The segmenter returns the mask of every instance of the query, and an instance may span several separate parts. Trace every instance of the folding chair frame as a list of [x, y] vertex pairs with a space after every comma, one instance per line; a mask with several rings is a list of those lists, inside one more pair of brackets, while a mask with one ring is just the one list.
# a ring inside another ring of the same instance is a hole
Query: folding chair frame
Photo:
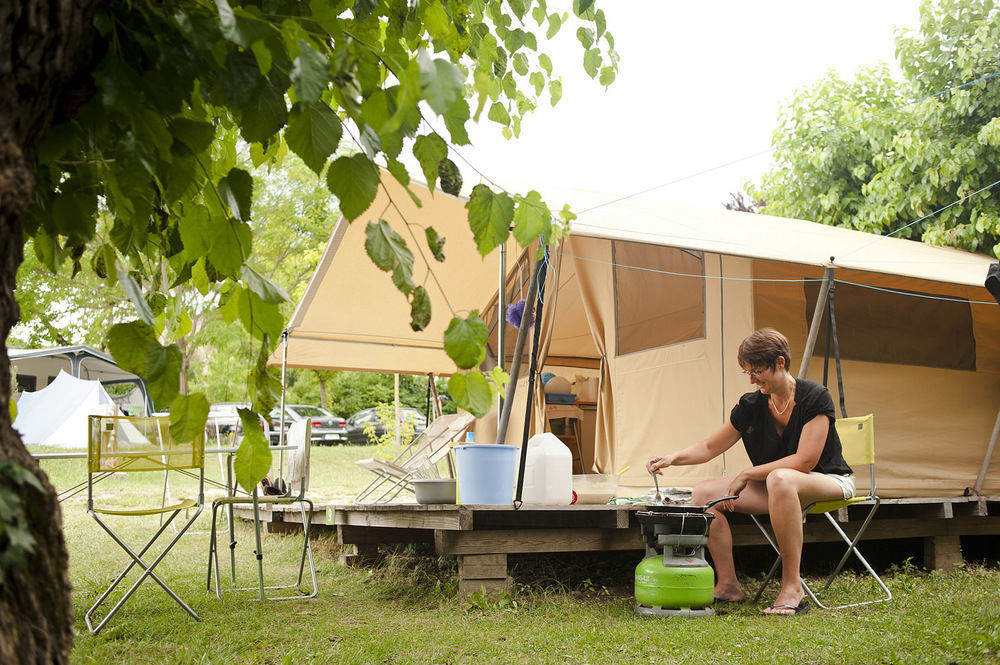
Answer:
[[[387, 489], [372, 502], [377, 503], [392, 501], [404, 491], [414, 492], [412, 480], [421, 473], [432, 469], [436, 476], [436, 464], [448, 454], [453, 438], [468, 430], [474, 420], [469, 414], [450, 414], [438, 418], [423, 432], [402, 450], [391, 462], [377, 459], [357, 460], [357, 464], [373, 472], [377, 477], [355, 496], [352, 503], [363, 503], [387, 483], [391, 483]], [[428, 431], [444, 417], [445, 426], [430, 439]], [[414, 464], [419, 460], [420, 465]]]
[[[250, 496], [228, 496], [214, 500], [212, 506], [212, 520], [206, 588], [210, 591], [214, 590], [217, 598], [222, 599], [218, 549], [217, 522], [219, 508], [225, 507], [228, 511], [231, 591], [258, 591], [258, 600], [286, 600], [314, 598], [318, 593], [318, 583], [311, 544], [311, 516], [314, 506], [313, 502], [305, 496], [309, 480], [302, 478], [298, 495], [291, 495], [291, 488], [282, 496], [260, 496], [256, 487]], [[299, 504], [304, 536], [298, 575], [295, 582], [290, 584], [266, 586], [264, 581], [260, 505], [290, 505]], [[233, 506], [252, 503], [255, 534], [258, 585], [250, 587], [237, 587], [235, 549], [237, 545], [233, 515]], [[311, 592], [304, 594], [269, 596], [265, 592], [299, 588], [302, 584], [307, 559], [311, 577]], [[305, 420], [304, 446], [306, 450], [303, 454], [308, 454], [308, 448], [311, 444], [311, 425]]]
[[[99, 509], [94, 507], [93, 492], [94, 475], [99, 476], [98, 480], [106, 477], [107, 473], [95, 471], [88, 467], [88, 490], [87, 512], [130, 557], [131, 561], [85, 613], [85, 622], [91, 633], [96, 634], [113, 618], [144, 581], [150, 577], [193, 618], [200, 621], [198, 614], [174, 592], [154, 571], [201, 513], [204, 505], [204, 455], [202, 447], [198, 478], [198, 498], [181, 501], [173, 505], [150, 509]], [[156, 532], [137, 553], [100, 518], [98, 514], [128, 516], [168, 515]], [[142, 558], [153, 546], [179, 514], [192, 508], [196, 510], [151, 563], [147, 564]], [[138, 565], [144, 572], [95, 626], [93, 620], [94, 613], [102, 606], [114, 590], [122, 583], [133, 568]], [[124, 417], [91, 416], [91, 420], [134, 420]], [[154, 456], [161, 451], [149, 450], [149, 456]]]
[[[822, 514], [847, 546], [849, 546], [819, 592], [814, 592], [803, 579], [802, 584], [803, 590], [816, 605], [823, 609], [840, 609], [884, 602], [892, 599], [892, 593], [858, 549], [857, 545], [871, 522], [880, 504], [880, 499], [876, 493], [874, 461], [874, 453], [872, 448], [868, 460], [861, 463], [869, 465], [870, 475], [870, 490], [868, 496], [842, 500], [826, 501], [810, 504], [803, 510], [802, 517], [804, 523], [808, 514]], [[828, 590], [836, 576], [840, 573], [852, 553], [861, 563], [881, 589], [882, 596], [873, 600], [830, 606], [824, 605], [818, 596]], [[831, 514], [841, 508], [868, 503], [873, 505], [853, 538], [842, 529]], [[756, 515], [749, 515], [778, 556], [754, 597], [755, 604], [780, 567], [782, 559], [775, 537]], [[859, 429], [866, 423], [870, 429], [872, 416], [837, 419], [838, 430], [851, 426], [858, 425]], [[869, 431], [868, 436], [874, 435]]]

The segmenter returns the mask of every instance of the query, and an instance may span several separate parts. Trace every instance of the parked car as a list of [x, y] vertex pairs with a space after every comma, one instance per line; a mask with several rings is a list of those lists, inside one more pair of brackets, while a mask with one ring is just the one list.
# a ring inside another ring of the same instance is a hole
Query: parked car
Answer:
[[[285, 414], [284, 423], [286, 430], [294, 422], [306, 419], [311, 420], [311, 442], [315, 444], [329, 445], [346, 443], [346, 420], [327, 411], [320, 407], [308, 405], [285, 405]], [[281, 409], [279, 405], [270, 412], [269, 417], [271, 424], [271, 441], [276, 444], [279, 440], [279, 432], [281, 424]]]
[[[250, 404], [241, 402], [218, 402], [210, 405], [206, 427], [206, 434], [209, 440], [218, 440], [230, 435], [237, 440], [241, 440], [243, 433], [242, 425], [237, 409], [242, 408], [252, 408]], [[267, 424], [263, 418], [259, 418], [262, 431], [267, 431]]]
[[[377, 409], [373, 407], [358, 412], [347, 419], [347, 441], [351, 444], [362, 445], [374, 443], [365, 432], [365, 423], [374, 422], [376, 438], [383, 436], [386, 430], [385, 425], [378, 417]], [[427, 424], [426, 418], [418, 409], [410, 407], [401, 407], [400, 411], [401, 421], [410, 421], [413, 425], [413, 432], [416, 436], [425, 429]]]

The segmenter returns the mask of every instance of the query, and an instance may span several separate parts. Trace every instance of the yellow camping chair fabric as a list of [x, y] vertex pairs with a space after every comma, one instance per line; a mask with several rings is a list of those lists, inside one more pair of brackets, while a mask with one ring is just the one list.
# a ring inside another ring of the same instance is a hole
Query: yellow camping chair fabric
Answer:
[[[880, 504], [880, 499], [876, 492], [874, 433], [873, 415], [837, 419], [835, 424], [842, 445], [844, 458], [856, 473], [863, 467], [869, 468], [870, 488], [867, 496], [856, 496], [849, 499], [817, 502], [806, 507], [803, 512], [803, 522], [808, 514], [822, 514], [848, 548], [819, 592], [813, 592], [803, 579], [803, 589], [817, 606], [824, 609], [838, 609], [887, 601], [892, 599], [892, 594], [883, 581], [858, 549], [857, 545], [871, 522]], [[826, 592], [852, 554], [857, 558], [878, 586], [881, 593], [877, 598], [858, 602], [828, 606], [823, 604], [818, 595]], [[843, 508], [860, 504], [870, 504], [871, 508], [853, 538], [842, 529], [832, 514]], [[756, 594], [755, 601], [759, 599], [766, 586], [775, 575], [781, 562], [781, 556], [773, 535], [755, 515], [750, 516], [779, 556]]]
[[[311, 436], [311, 423], [308, 419], [295, 422], [288, 428], [287, 441], [294, 449], [290, 452], [287, 466], [280, 465], [285, 474], [284, 482], [287, 487], [283, 495], [268, 495], [260, 496], [256, 488], [251, 496], [233, 494], [213, 501], [207, 582], [207, 590], [215, 592], [217, 598], [221, 599], [217, 526], [218, 511], [224, 507], [229, 511], [230, 589], [237, 591], [256, 591], [260, 600], [285, 600], [311, 598], [318, 594], [318, 584], [310, 537], [310, 526], [314, 503], [305, 496], [308, 489]], [[260, 515], [260, 506], [297, 505], [298, 505], [304, 532], [298, 574], [294, 582], [269, 586], [265, 585]], [[255, 534], [257, 569], [257, 586], [237, 587], [236, 556], [235, 550], [237, 543], [233, 518], [233, 508], [237, 505], [252, 505]], [[308, 562], [311, 579], [311, 590], [305, 593], [299, 592], [303, 580], [306, 562]], [[294, 590], [290, 595], [268, 596], [267, 591]]]
[[[201, 619], [154, 571], [202, 511], [204, 500], [204, 435], [200, 434], [190, 441], [177, 441], [169, 434], [169, 417], [89, 416], [87, 511], [118, 545], [129, 554], [132, 560], [85, 613], [86, 624], [92, 633], [99, 632], [146, 579], [152, 579], [190, 615], [197, 620]], [[198, 470], [197, 497], [179, 500], [164, 506], [160, 496], [149, 496], [150, 504], [136, 507], [113, 505], [94, 502], [93, 482], [110, 472], [128, 474], [151, 472], [189, 471]], [[155, 533], [136, 554], [101, 516], [128, 517], [142, 517], [151, 515], [164, 515]], [[143, 558], [179, 513], [192, 508], [196, 510], [155, 558], [148, 565]], [[94, 614], [136, 565], [144, 571], [104, 617], [94, 625]]]

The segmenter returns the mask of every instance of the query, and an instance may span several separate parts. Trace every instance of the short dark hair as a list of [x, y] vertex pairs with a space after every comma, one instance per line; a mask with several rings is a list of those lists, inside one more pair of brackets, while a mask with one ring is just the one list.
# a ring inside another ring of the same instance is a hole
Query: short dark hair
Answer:
[[738, 352], [738, 363], [745, 368], [761, 368], [765, 367], [774, 370], [777, 358], [781, 357], [785, 358], [785, 366], [788, 370], [791, 361], [788, 341], [783, 334], [773, 328], [763, 328], [752, 333], [741, 342]]

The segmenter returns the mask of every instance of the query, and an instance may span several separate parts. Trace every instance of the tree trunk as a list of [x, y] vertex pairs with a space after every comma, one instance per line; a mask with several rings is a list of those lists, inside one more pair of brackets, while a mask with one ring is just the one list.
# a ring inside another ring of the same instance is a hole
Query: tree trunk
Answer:
[[95, 33], [92, 22], [96, 0], [21, 0], [0, 3], [0, 345], [0, 457], [35, 473], [45, 489], [44, 496], [28, 486], [19, 489], [25, 517], [35, 541], [34, 552], [28, 555], [26, 570], [6, 569], [0, 592], [0, 665], [68, 663], [73, 635], [73, 616], [68, 575], [68, 556], [62, 532], [62, 513], [52, 487], [11, 426], [9, 403], [11, 396], [11, 375], [6, 343], [10, 330], [20, 317], [14, 294], [17, 271], [23, 256], [22, 223], [32, 201], [34, 152], [45, 134], [55, 122], [72, 117], [93, 92], [89, 72], [93, 64]]
[[326, 385], [326, 378], [322, 373], [318, 373], [318, 377], [320, 393], [320, 405], [324, 410], [328, 410], [328, 405]]

